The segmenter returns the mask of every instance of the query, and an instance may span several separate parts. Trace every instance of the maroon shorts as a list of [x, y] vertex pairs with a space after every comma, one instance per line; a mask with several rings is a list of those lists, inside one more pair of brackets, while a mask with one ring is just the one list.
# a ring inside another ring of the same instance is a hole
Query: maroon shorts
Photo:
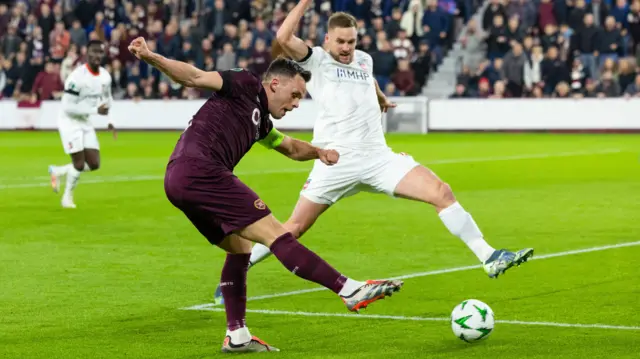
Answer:
[[167, 166], [164, 185], [167, 197], [173, 205], [182, 211], [199, 231], [211, 244], [218, 245], [227, 235], [236, 230], [241, 229], [261, 219], [270, 214], [270, 210], [255, 192], [242, 182], [229, 170], [225, 167], [198, 159], [176, 159]]

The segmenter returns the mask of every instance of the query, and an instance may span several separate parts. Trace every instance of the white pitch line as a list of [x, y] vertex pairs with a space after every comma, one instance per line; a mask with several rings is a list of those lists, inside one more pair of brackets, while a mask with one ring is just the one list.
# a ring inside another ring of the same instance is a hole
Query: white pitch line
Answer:
[[[423, 162], [424, 165], [437, 165], [502, 161], [530, 159], [537, 159], [580, 156], [602, 154], [611, 154], [623, 152], [619, 149], [606, 149], [595, 151], [585, 151], [550, 153], [521, 155], [507, 156], [459, 158], [438, 160]], [[122, 182], [133, 182], [162, 180], [164, 175], [142, 175], [140, 176], [113, 176], [95, 177], [82, 180], [82, 184], [88, 184]], [[310, 168], [284, 168], [286, 169], [241, 171], [235, 173], [239, 176], [244, 176], [274, 174], [280, 174], [310, 172]], [[51, 185], [48, 182], [49, 177], [41, 176], [43, 177], [30, 177], [29, 181], [42, 181], [35, 183], [20, 183], [0, 184], [0, 190], [7, 189], [12, 189], [42, 187], [47, 187]]]
[[[440, 317], [399, 316], [389, 315], [354, 314], [342, 313], [316, 312], [287, 311], [275, 310], [254, 310], [248, 309], [247, 312], [251, 313], [273, 315], [293, 316], [316, 317], [334, 317], [360, 319], [380, 319], [404, 321], [439, 321], [446, 322], [451, 320], [450, 318]], [[496, 320], [496, 323], [503, 324], [535, 326], [563, 327], [570, 328], [627, 330], [635, 331], [640, 330], [640, 326], [621, 326], [601, 324], [557, 323], [559, 322], [543, 322], [537, 321], [533, 322], [510, 320]], [[224, 312], [223, 308], [206, 308], [205, 311]]]
[[[582, 249], [559, 252], [536, 256], [533, 257], [529, 260], [539, 260], [552, 258], [579, 254], [633, 246], [640, 246], [640, 240], [633, 242], [628, 242]], [[395, 277], [388, 279], [405, 279], [423, 277], [482, 268], [482, 265], [473, 265], [422, 272], [412, 273]], [[246, 300], [251, 301], [306, 294], [307, 293], [323, 291], [328, 289], [322, 287], [279, 293], [250, 297]], [[213, 303], [201, 304], [180, 309], [189, 310], [203, 310], [217, 305]]]

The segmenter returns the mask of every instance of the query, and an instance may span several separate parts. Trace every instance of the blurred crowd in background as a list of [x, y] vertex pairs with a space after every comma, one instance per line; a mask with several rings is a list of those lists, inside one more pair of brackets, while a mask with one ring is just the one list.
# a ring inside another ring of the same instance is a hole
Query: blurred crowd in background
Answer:
[[[87, 43], [91, 38], [104, 41], [109, 51], [104, 65], [112, 75], [114, 98], [119, 99], [190, 99], [207, 97], [209, 93], [182, 87], [154, 69], [134, 58], [126, 49], [133, 37], [144, 36], [151, 49], [167, 57], [187, 62], [205, 70], [226, 70], [241, 66], [261, 75], [271, 61], [271, 43], [279, 26], [296, 2], [281, 0], [103, 0], [25, 0], [20, 1], [0, 1], [0, 96], [7, 98], [38, 100], [59, 99], [65, 79], [73, 69], [84, 61]], [[390, 95], [418, 95], [432, 72], [453, 42], [454, 23], [464, 23], [480, 5], [472, 0], [453, 1], [387, 0], [318, 0], [302, 21], [299, 35], [311, 45], [322, 45], [328, 16], [335, 11], [346, 11], [358, 18], [359, 48], [372, 54], [375, 64], [374, 72], [384, 90]]]
[[637, 68], [640, 63], [640, 0], [490, 0], [489, 4], [479, 21], [471, 20], [461, 37], [464, 53], [455, 91], [450, 98], [498, 98], [543, 97], [566, 98], [640, 96], [640, 75]]

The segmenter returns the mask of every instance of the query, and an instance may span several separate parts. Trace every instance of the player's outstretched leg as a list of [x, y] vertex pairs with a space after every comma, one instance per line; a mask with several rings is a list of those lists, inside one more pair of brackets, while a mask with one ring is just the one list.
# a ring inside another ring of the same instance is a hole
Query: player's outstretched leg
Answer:
[[[293, 234], [295, 238], [300, 238], [315, 222], [320, 215], [330, 207], [326, 204], [316, 203], [306, 198], [301, 196], [296, 205], [290, 218], [283, 225], [287, 231]], [[251, 251], [251, 255], [249, 265], [249, 270], [272, 254], [269, 247], [256, 242]], [[225, 304], [220, 285], [218, 285], [214, 294], [214, 304], [219, 305]]]
[[391, 295], [395, 292], [399, 291], [403, 284], [403, 281], [389, 280], [370, 281], [362, 282], [353, 280], [341, 274], [316, 254], [305, 247], [272, 216], [268, 215], [243, 229], [237, 233], [243, 237], [262, 244], [268, 246], [276, 258], [290, 271], [299, 277], [319, 284], [339, 295], [349, 310], [356, 312], [374, 302]]
[[416, 166], [400, 181], [395, 190], [396, 196], [429, 203], [435, 206], [441, 220], [450, 232], [461, 239], [472, 251], [483, 264], [484, 269], [490, 278], [495, 278], [513, 266], [518, 266], [528, 260], [535, 251], [531, 248], [523, 249], [514, 253], [504, 249], [496, 250], [486, 242], [482, 233], [470, 214], [457, 201], [449, 185], [440, 180], [432, 171], [422, 166]]
[[63, 208], [76, 208], [73, 197], [73, 192], [78, 182], [82, 172], [96, 171], [100, 165], [100, 155], [98, 149], [85, 149], [82, 151], [71, 154], [72, 163], [60, 166], [49, 165], [49, 172], [53, 191], [57, 193], [60, 187], [61, 178], [66, 176], [66, 184], [61, 203]]
[[219, 246], [228, 252], [225, 263], [222, 270], [221, 277], [222, 288], [221, 291], [225, 299], [225, 310], [227, 318], [227, 329], [224, 341], [222, 347], [222, 352], [231, 353], [261, 352], [278, 351], [280, 350], [251, 335], [246, 324], [246, 317], [247, 285], [246, 287], [248, 265], [251, 247], [251, 242], [248, 241], [235, 235], [229, 235]]

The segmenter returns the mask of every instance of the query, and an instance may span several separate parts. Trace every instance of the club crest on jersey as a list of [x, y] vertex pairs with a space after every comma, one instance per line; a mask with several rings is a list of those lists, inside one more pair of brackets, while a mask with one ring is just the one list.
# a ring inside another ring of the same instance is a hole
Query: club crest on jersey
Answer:
[[366, 71], [368, 68], [366, 64], [367, 63], [361, 62], [360, 61], [359, 65], [362, 69]]
[[304, 184], [302, 189], [304, 190], [307, 189], [311, 181], [310, 177], [309, 180], [308, 178]]
[[265, 210], [266, 208], [266, 204], [260, 199], [258, 199], [254, 201], [254, 205], [256, 209], [261, 210]]

